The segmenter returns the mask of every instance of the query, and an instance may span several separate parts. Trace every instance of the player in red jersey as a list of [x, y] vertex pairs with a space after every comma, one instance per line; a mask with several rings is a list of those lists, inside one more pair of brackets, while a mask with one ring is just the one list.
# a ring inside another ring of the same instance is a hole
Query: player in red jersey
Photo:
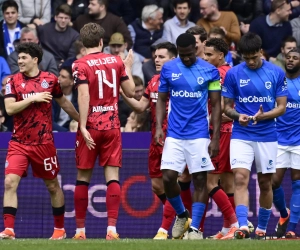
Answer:
[[118, 107], [119, 91], [120, 86], [127, 97], [134, 97], [135, 85], [130, 74], [133, 60], [133, 52], [130, 51], [124, 62], [120, 57], [102, 53], [104, 30], [100, 25], [93, 23], [87, 23], [80, 31], [81, 40], [86, 49], [87, 55], [80, 59], [74, 62], [72, 67], [75, 85], [78, 87], [78, 99], [80, 118], [79, 131], [77, 132], [76, 145], [77, 180], [74, 197], [76, 220], [76, 233], [73, 239], [85, 239], [85, 222], [86, 212], [88, 205], [88, 188], [97, 156], [99, 156], [99, 165], [104, 167], [104, 172], [107, 186], [106, 201], [108, 220], [106, 239], [111, 240], [119, 239], [116, 229], [121, 193], [119, 181], [119, 167], [121, 167], [121, 158], [122, 154], [121, 141], [120, 122], [118, 116]]
[[[216, 170], [210, 172], [207, 177], [207, 184], [209, 195], [216, 203], [223, 214], [224, 220], [222, 230], [217, 234], [210, 237], [214, 239], [229, 239], [233, 238], [235, 230], [238, 228], [238, 224], [234, 208], [234, 200], [231, 202], [227, 194], [233, 193], [233, 175], [230, 164], [229, 155], [230, 141], [232, 129], [232, 120], [222, 113], [222, 121], [220, 131], [220, 150], [218, 156], [212, 159], [215, 169]], [[207, 40], [204, 49], [205, 58], [204, 59], [219, 69], [221, 80], [221, 84], [223, 84], [226, 73], [231, 67], [225, 62], [225, 57], [228, 52], [228, 45], [223, 39], [217, 38], [212, 38]], [[220, 179], [221, 181], [222, 189], [218, 184]]]
[[66, 234], [64, 228], [64, 214], [65, 210], [64, 201], [64, 196], [57, 179], [57, 175], [60, 167], [58, 162], [56, 150], [54, 146], [52, 130], [52, 98], [54, 98], [63, 109], [75, 120], [79, 121], [79, 115], [70, 101], [65, 98], [62, 92], [56, 76], [51, 73], [39, 71], [38, 65], [42, 59], [43, 53], [41, 48], [36, 43], [23, 43], [18, 46], [18, 61], [20, 72], [9, 77], [6, 85], [5, 104], [6, 110], [9, 115], [14, 115], [14, 128], [11, 140], [9, 144], [5, 167], [5, 184], [3, 214], [5, 230], [0, 233], [0, 238], [5, 239], [15, 239], [14, 227], [14, 223], [17, 210], [17, 190], [21, 177], [25, 177], [27, 174], [28, 165], [31, 164], [34, 176], [43, 179], [46, 186], [50, 194], [54, 220], [54, 233], [50, 239], [57, 240], [65, 238]]
[[[149, 151], [148, 165], [148, 169], [151, 180], [152, 188], [153, 191], [158, 197], [162, 202], [164, 206], [162, 223], [154, 239], [167, 239], [168, 235], [168, 231], [175, 217], [175, 211], [167, 200], [164, 190], [162, 178], [162, 173], [160, 169], [162, 152], [163, 148], [162, 146], [156, 144], [152, 139]], [[121, 93], [125, 102], [136, 112], [141, 113], [150, 107], [151, 115], [151, 133], [153, 138], [156, 130], [156, 114], [155, 109], [158, 96], [158, 88], [159, 84], [160, 74], [156, 74], [149, 82], [142, 99], [138, 101], [132, 98], [128, 98]], [[155, 53], [155, 59], [156, 71], [160, 72], [164, 64], [165, 63], [177, 57], [177, 50], [175, 45], [169, 42], [165, 42], [157, 45]], [[166, 133], [167, 125], [167, 116], [163, 123], [163, 129]], [[166, 109], [168, 109], [168, 102], [166, 105]]]

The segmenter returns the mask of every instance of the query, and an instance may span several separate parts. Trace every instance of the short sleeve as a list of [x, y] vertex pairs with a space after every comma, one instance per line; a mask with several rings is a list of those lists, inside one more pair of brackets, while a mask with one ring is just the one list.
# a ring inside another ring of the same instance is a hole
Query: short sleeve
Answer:
[[229, 70], [226, 75], [225, 77], [224, 84], [222, 86], [222, 96], [232, 99], [235, 99], [235, 87], [234, 89], [235, 84], [233, 74], [232, 75], [231, 70]]
[[169, 92], [169, 83], [167, 75], [167, 73], [168, 70], [165, 64], [162, 68], [160, 78], [160, 82], [158, 92], [165, 92], [163, 93]]
[[128, 74], [126, 70], [125, 66], [123, 62], [121, 62], [121, 66], [120, 77], [120, 81], [121, 83], [129, 79]]
[[278, 74], [279, 72], [278, 78], [277, 76], [278, 81], [277, 79], [276, 90], [276, 97], [287, 96], [288, 94], [287, 87], [288, 89], [287, 82], [287, 81], [285, 77], [285, 72], [284, 74], [283, 70], [279, 69]]
[[52, 96], [55, 98], [59, 98], [63, 96], [63, 95], [60, 84], [59, 85], [58, 79], [55, 75], [54, 77], [54, 85], [52, 91]]
[[16, 97], [17, 95], [15, 88], [14, 81], [13, 77], [9, 77], [8, 79], [7, 77], [7, 81], [5, 87], [5, 97]]
[[72, 70], [73, 74], [74, 84], [76, 88], [81, 84], [88, 84], [87, 71], [84, 64], [80, 62], [74, 62], [72, 65]]
[[150, 85], [151, 87], [150, 83], [145, 90], [143, 96], [148, 99], [150, 99], [150, 91], [151, 93], [150, 89]]
[[212, 80], [211, 78], [210, 82], [219, 81], [220, 81], [220, 74], [219, 70], [215, 67], [213, 67], [211, 72], [211, 76]]

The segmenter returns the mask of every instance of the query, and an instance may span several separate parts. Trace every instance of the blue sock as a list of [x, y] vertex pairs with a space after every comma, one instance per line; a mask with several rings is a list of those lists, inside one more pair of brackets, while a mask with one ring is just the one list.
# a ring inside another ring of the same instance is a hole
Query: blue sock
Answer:
[[284, 192], [282, 186], [281, 186], [277, 189], [273, 190], [273, 204], [274, 204], [276, 208], [280, 213], [281, 218], [285, 218], [288, 217], [288, 213], [286, 207], [285, 197]]
[[291, 231], [295, 232], [296, 226], [300, 218], [300, 180], [298, 180], [292, 182], [292, 194], [290, 202], [290, 221], [288, 226], [287, 231]]
[[179, 215], [185, 212], [186, 209], [185, 208], [181, 198], [179, 194], [178, 196], [177, 196], [173, 198], [167, 198], [170, 203], [174, 209], [177, 215]]
[[236, 207], [236, 215], [238, 220], [239, 226], [240, 227], [244, 226], [248, 227], [248, 223], [247, 219], [248, 213], [248, 207], [244, 205], [239, 205], [237, 206]]
[[268, 209], [260, 207], [259, 209], [258, 218], [258, 224], [257, 228], [262, 229], [260, 230], [265, 230], [267, 229], [267, 225], [271, 214], [271, 209]]
[[206, 205], [205, 203], [198, 202], [194, 202], [192, 205], [192, 220], [191, 227], [198, 230], [200, 225], [201, 220], [205, 209]]

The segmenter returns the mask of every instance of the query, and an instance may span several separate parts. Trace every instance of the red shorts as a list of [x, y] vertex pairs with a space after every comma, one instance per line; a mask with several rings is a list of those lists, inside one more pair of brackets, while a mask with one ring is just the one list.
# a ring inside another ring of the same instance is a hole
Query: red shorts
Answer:
[[15, 174], [21, 177], [26, 177], [29, 164], [32, 166], [33, 176], [44, 179], [49, 180], [54, 179], [57, 175], [60, 169], [59, 162], [58, 163], [57, 152], [54, 143], [45, 144], [37, 145], [25, 145], [15, 141], [10, 141], [9, 144], [5, 167], [5, 175], [10, 174]]
[[220, 142], [219, 140], [220, 145], [220, 149], [219, 154], [215, 157], [211, 159], [213, 164], [215, 168], [215, 170], [210, 172], [210, 173], [215, 174], [220, 174], [226, 172], [232, 172], [230, 162], [230, 145], [231, 133], [225, 132], [220, 132]]
[[161, 161], [163, 148], [162, 146], [151, 144], [150, 147], [149, 151], [148, 166], [148, 170], [150, 178], [160, 178], [162, 177], [162, 173], [160, 169], [161, 165]]
[[94, 168], [95, 162], [98, 155], [99, 157], [99, 166], [106, 166], [121, 167], [122, 153], [121, 134], [120, 129], [104, 130], [100, 131], [92, 129], [88, 130], [96, 145], [95, 148], [91, 150], [89, 150], [82, 135], [80, 131], [77, 132], [75, 154], [76, 152], [76, 162], [77, 168], [82, 169], [90, 169]]

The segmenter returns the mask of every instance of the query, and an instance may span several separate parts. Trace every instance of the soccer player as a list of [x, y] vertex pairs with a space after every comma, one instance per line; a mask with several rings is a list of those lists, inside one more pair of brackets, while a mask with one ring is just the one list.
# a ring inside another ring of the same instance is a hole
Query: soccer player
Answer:
[[[296, 238], [295, 232], [296, 226], [300, 218], [300, 132], [299, 128], [300, 120], [300, 111], [299, 107], [300, 97], [300, 49], [294, 48], [285, 55], [285, 63], [287, 86], [288, 93], [286, 110], [285, 114], [277, 118], [277, 124], [276, 124], [278, 139], [278, 146], [276, 172], [273, 176], [272, 180], [273, 196], [273, 203], [280, 213], [280, 218], [277, 227], [277, 237], [279, 238], [285, 235], [286, 238]], [[283, 178], [287, 168], [291, 168], [292, 192], [290, 203], [290, 210], [286, 208], [284, 193], [283, 189], [281, 185]]]
[[[251, 33], [247, 33], [241, 39], [238, 45], [240, 51], [245, 61], [229, 70], [226, 75], [222, 91], [224, 98], [224, 111], [227, 116], [234, 120], [234, 123], [230, 145], [230, 156], [231, 166], [234, 176], [234, 193], [236, 210], [239, 226], [235, 233], [235, 238], [240, 239], [249, 238], [249, 229], [247, 224], [248, 206], [249, 201], [248, 194], [248, 186], [252, 164], [255, 159], [260, 193], [260, 205], [258, 217], [258, 225], [255, 232], [255, 239], [265, 239], [267, 225], [271, 212], [273, 194], [272, 193], [272, 174], [276, 172], [277, 136], [275, 122], [275, 118], [285, 113], [286, 106], [287, 92], [284, 73], [280, 68], [260, 58], [262, 41], [258, 35]], [[232, 107], [235, 103], [235, 109]]]
[[[180, 195], [180, 187], [177, 182], [178, 174], [183, 172], [187, 163], [189, 171], [192, 175], [195, 190], [193, 195], [194, 201], [192, 208], [192, 221], [188, 235], [188, 239], [203, 239], [202, 234], [198, 230], [203, 213], [208, 199], [206, 182], [207, 178], [207, 171], [215, 170], [209, 157], [214, 157], [218, 154], [219, 148], [220, 121], [221, 115], [220, 79], [218, 70], [215, 67], [201, 59], [196, 57], [196, 45], [195, 36], [185, 33], [179, 36], [176, 41], [179, 57], [171, 61], [164, 64], [161, 73], [157, 105], [156, 106], [156, 130], [155, 139], [156, 143], [164, 145], [161, 164], [161, 168], [163, 175], [164, 189], [168, 200], [176, 212], [177, 216], [172, 231], [172, 236], [177, 239], [188, 229], [185, 227], [189, 214], [182, 202]], [[213, 137], [211, 143], [209, 139], [209, 130], [207, 104], [208, 95], [211, 101], [212, 109]], [[164, 134], [162, 127], [163, 122], [166, 112], [166, 102], [170, 94], [170, 100], [168, 114], [168, 120], [167, 137], [163, 144]]]
[[21, 43], [17, 49], [20, 72], [9, 77], [6, 85], [5, 104], [6, 110], [9, 115], [14, 115], [14, 131], [9, 145], [6, 159], [4, 199], [3, 204], [4, 231], [0, 233], [0, 238], [5, 239], [15, 239], [14, 225], [17, 208], [17, 189], [20, 182], [21, 178], [27, 176], [28, 165], [31, 164], [34, 177], [42, 178], [50, 194], [53, 214], [54, 218], [54, 232], [50, 239], [57, 240], [64, 239], [66, 235], [64, 228], [64, 215], [65, 211], [64, 196], [61, 188], [57, 179], [57, 175], [60, 168], [55, 147], [54, 146], [52, 130], [52, 98], [75, 120], [79, 121], [79, 115], [72, 104], [63, 94], [56, 76], [48, 72], [43, 72], [39, 70], [38, 65], [42, 60], [43, 52], [39, 45], [35, 43]]
[[[171, 205], [167, 200], [164, 190], [162, 178], [162, 173], [160, 169], [162, 152], [163, 148], [161, 145], [157, 145], [154, 140], [152, 140], [149, 151], [148, 168], [152, 186], [152, 190], [158, 197], [162, 202], [164, 206], [163, 213], [163, 218], [161, 226], [158, 231], [154, 238], [155, 240], [162, 239], [167, 239], [168, 235], [168, 231], [176, 215], [174, 210]], [[152, 136], [154, 139], [156, 124], [156, 114], [155, 109], [157, 101], [158, 95], [158, 88], [160, 81], [160, 74], [156, 74], [149, 82], [144, 94], [140, 101], [138, 101], [133, 98], [128, 98], [122, 94], [124, 101], [135, 111], [139, 113], [143, 112], [150, 107], [151, 115], [151, 130]], [[157, 45], [155, 52], [155, 59], [156, 71], [159, 72], [165, 63], [177, 57], [177, 49], [175, 45], [169, 42], [165, 42]], [[166, 132], [167, 126], [167, 117], [165, 117], [163, 124], [163, 131]], [[165, 108], [168, 109], [168, 101]]]
[[[210, 197], [216, 202], [222, 213], [224, 218], [222, 231], [209, 238], [226, 240], [234, 237], [234, 231], [238, 226], [237, 220], [234, 209], [233, 190], [233, 175], [230, 164], [229, 155], [230, 142], [232, 127], [232, 119], [223, 114], [222, 115], [222, 120], [220, 134], [220, 150], [218, 156], [212, 159], [212, 163], [214, 164], [215, 170], [207, 174], [207, 189]], [[205, 58], [204, 59], [213, 65], [218, 68], [221, 78], [221, 83], [222, 85], [227, 71], [232, 67], [225, 61], [225, 57], [228, 52], [228, 45], [223, 39], [217, 38], [212, 38], [207, 40], [204, 49]], [[221, 182], [222, 188], [218, 185], [221, 178]]]
[[83, 44], [86, 49], [87, 55], [74, 62], [73, 67], [72, 66], [75, 85], [78, 87], [78, 99], [80, 118], [80, 129], [77, 134], [76, 143], [76, 154], [77, 176], [74, 198], [75, 205], [76, 225], [77, 227], [74, 239], [85, 239], [85, 222], [86, 212], [88, 205], [88, 188], [97, 156], [99, 156], [99, 165], [104, 167], [104, 173], [107, 187], [106, 196], [106, 203], [108, 219], [108, 224], [106, 238], [108, 240], [116, 240], [120, 238], [116, 230], [116, 226], [119, 210], [121, 193], [119, 179], [119, 169], [121, 166], [121, 160], [122, 154], [121, 141], [120, 122], [118, 116], [118, 109], [119, 89], [121, 88], [127, 97], [134, 97], [135, 84], [130, 74], [133, 61], [133, 53], [131, 49], [123, 64], [121, 57], [101, 53], [103, 45], [104, 29], [99, 25], [95, 23], [87, 23], [80, 31], [80, 36]]

